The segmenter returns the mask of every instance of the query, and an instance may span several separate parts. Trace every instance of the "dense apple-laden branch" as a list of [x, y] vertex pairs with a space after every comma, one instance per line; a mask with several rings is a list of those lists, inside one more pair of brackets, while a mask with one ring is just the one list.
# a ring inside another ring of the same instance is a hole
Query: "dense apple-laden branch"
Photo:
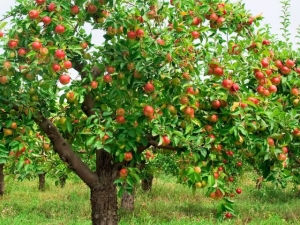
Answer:
[[[40, 112], [36, 112], [36, 113], [33, 117], [34, 120], [43, 132], [47, 135], [51, 142], [53, 146], [54, 151], [58, 154], [63, 161], [67, 163], [69, 168], [75, 172], [89, 187], [93, 187], [99, 184], [99, 180], [97, 175], [82, 161], [80, 157], [75, 154], [70, 145], [63, 137], [59, 131], [53, 123], [48, 119], [43, 116]], [[19, 111], [19, 107], [15, 104], [12, 108]], [[3, 104], [8, 104], [8, 102], [2, 99]]]

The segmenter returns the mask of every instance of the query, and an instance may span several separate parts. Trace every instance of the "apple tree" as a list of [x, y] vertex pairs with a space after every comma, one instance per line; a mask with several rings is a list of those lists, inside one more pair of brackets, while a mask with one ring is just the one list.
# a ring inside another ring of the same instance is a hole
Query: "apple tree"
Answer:
[[[287, 178], [288, 152], [283, 149], [293, 141], [298, 124], [298, 109], [291, 104], [298, 96], [299, 84], [296, 53], [287, 48], [287, 43], [277, 41], [266, 27], [259, 28], [260, 15], [251, 17], [241, 2], [233, 3], [216, 0], [173, 0], [169, 1], [149, 0], [116, 1], [110, 0], [71, 0], [65, 1], [51, 0], [17, 0], [18, 4], [5, 17], [10, 19], [11, 27], [0, 34], [4, 53], [0, 56], [0, 89], [2, 94], [0, 98], [2, 130], [1, 135], [6, 142], [11, 142], [16, 131], [9, 128], [8, 120], [16, 120], [28, 135], [35, 124], [51, 142], [53, 149], [66, 164], [87, 184], [91, 191], [92, 221], [94, 225], [117, 224], [117, 185], [123, 191], [130, 191], [139, 177], [138, 164], [145, 159], [144, 151], [152, 146], [176, 152], [182, 159], [178, 175], [180, 180], [194, 188], [206, 186], [208, 196], [214, 199], [223, 199], [224, 217], [232, 217], [231, 192], [242, 193], [236, 182], [245, 162], [249, 162], [253, 169], [267, 179], [283, 182]], [[94, 40], [100, 38], [84, 26], [90, 25], [93, 30], [105, 31], [103, 44], [95, 44]]]

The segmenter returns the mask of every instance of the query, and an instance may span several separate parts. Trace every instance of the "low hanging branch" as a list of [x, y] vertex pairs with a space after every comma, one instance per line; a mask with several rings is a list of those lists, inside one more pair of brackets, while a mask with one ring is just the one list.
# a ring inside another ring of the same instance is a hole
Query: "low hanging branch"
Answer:
[[99, 180], [96, 174], [90, 170], [90, 169], [73, 151], [71, 147], [67, 142], [62, 136], [58, 130], [49, 119], [46, 118], [40, 114], [38, 114], [38, 116], [34, 118], [35, 121], [39, 126], [47, 135], [53, 145], [53, 148], [55, 152], [59, 154], [60, 158], [65, 162], [68, 163], [70, 169], [71, 169], [90, 187], [92, 187], [98, 184]]

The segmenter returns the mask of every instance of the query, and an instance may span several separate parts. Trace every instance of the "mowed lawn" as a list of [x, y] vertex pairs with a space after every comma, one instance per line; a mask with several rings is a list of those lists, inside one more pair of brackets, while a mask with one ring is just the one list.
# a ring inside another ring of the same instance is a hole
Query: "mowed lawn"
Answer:
[[[234, 219], [220, 222], [215, 217], [218, 201], [211, 200], [205, 197], [202, 189], [198, 189], [194, 196], [191, 190], [185, 186], [176, 183], [176, 179], [168, 176], [161, 175], [154, 180], [152, 192], [146, 193], [138, 188], [136, 197], [135, 210], [133, 213], [120, 212], [121, 219], [120, 224], [125, 225], [161, 225], [165, 224], [176, 225], [192, 225], [201, 224], [205, 225], [214, 224], [251, 224], [255, 225], [262, 224], [268, 225], [295, 224], [300, 224], [300, 199], [297, 192], [293, 192], [292, 188], [283, 189], [276, 189], [271, 185], [265, 186], [260, 190], [255, 190], [255, 183], [249, 178], [245, 178], [242, 185], [243, 193], [235, 198], [236, 202], [235, 207], [237, 215]], [[0, 225], [84, 225], [91, 224], [90, 219], [89, 190], [79, 179], [73, 177], [67, 181], [66, 187], [62, 188], [54, 185], [54, 180], [47, 178], [46, 192], [41, 192], [37, 190], [38, 180], [26, 181], [22, 182], [8, 178], [6, 182], [6, 195], [0, 198]]]

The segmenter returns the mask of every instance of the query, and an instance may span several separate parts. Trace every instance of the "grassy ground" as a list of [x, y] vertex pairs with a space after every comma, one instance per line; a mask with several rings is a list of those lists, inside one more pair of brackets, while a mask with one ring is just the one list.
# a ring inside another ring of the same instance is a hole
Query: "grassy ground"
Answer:
[[[177, 184], [173, 178], [162, 176], [157, 179], [155, 179], [152, 192], [146, 194], [138, 188], [136, 202], [136, 208], [133, 214], [121, 212], [121, 225], [162, 225], [166, 224], [175, 225], [188, 225], [233, 224], [240, 225], [244, 224], [263, 225], [300, 224], [300, 216], [299, 211], [300, 199], [289, 188], [284, 190], [274, 190], [273, 187], [265, 188], [259, 191], [254, 189], [254, 183], [248, 178], [243, 186], [243, 194], [237, 197], [235, 207], [237, 210], [237, 216], [233, 220], [220, 223], [214, 217], [218, 203], [209, 199], [205, 198], [201, 190], [197, 191], [195, 195], [186, 187]], [[65, 188], [56, 187], [53, 180], [48, 180], [46, 192], [41, 192], [37, 191], [37, 180], [20, 182], [12, 180], [7, 180], [6, 191], [6, 195], [0, 199], [0, 225], [7, 225], [85, 225], [90, 224], [89, 189], [76, 178], [68, 180]]]

